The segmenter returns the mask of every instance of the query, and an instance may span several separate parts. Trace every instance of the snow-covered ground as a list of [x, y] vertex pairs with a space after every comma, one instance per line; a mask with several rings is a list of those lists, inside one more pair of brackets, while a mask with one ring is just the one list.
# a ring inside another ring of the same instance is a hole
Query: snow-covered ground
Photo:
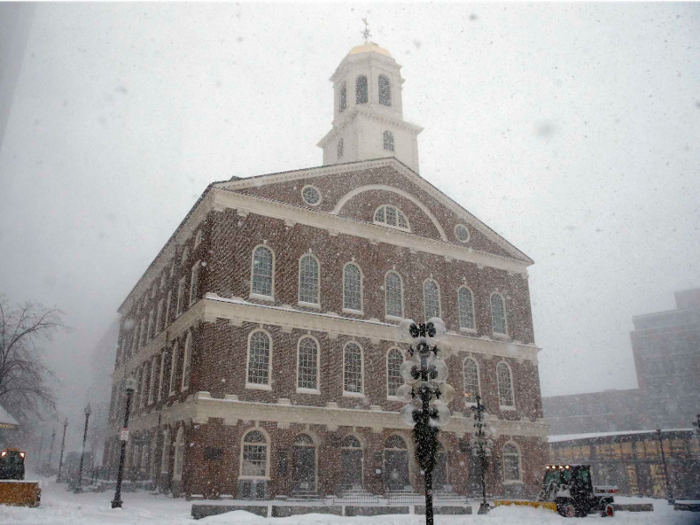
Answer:
[[[214, 516], [197, 521], [190, 518], [191, 502], [142, 492], [123, 494], [124, 509], [111, 510], [110, 504], [113, 493], [86, 493], [78, 495], [66, 491], [63, 484], [58, 485], [49, 480], [43, 480], [42, 504], [37, 509], [0, 506], [0, 524], [5, 525], [138, 525], [171, 525], [186, 524], [212, 525], [233, 524], [256, 525], [421, 525], [425, 523], [425, 517], [414, 515], [394, 515], [375, 517], [342, 517], [316, 514], [283, 518], [262, 518], [249, 513], [240, 511]], [[488, 516], [435, 516], [435, 525], [535, 525], [553, 523], [572, 523], [550, 511], [521, 507], [501, 508], [494, 509]], [[620, 503], [654, 502], [655, 512], [637, 513], [621, 512], [613, 519], [615, 524], [682, 525], [700, 525], [700, 514], [674, 511], [665, 501], [637, 498], [617, 498]], [[603, 519], [594, 516], [585, 519]]]

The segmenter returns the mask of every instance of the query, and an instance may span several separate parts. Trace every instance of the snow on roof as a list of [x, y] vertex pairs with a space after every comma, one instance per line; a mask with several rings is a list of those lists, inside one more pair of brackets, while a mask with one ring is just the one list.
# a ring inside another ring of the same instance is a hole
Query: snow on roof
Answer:
[[[548, 436], [548, 442], [552, 443], [557, 442], [604, 437], [611, 436], [617, 436], [650, 433], [656, 433], [656, 430], [629, 430], [625, 431], [603, 432], [593, 433], [573, 434]], [[694, 429], [662, 429], [662, 432], [676, 432], [685, 431], [692, 432]]]
[[0, 404], [0, 425], [8, 425], [19, 426], [19, 424]]

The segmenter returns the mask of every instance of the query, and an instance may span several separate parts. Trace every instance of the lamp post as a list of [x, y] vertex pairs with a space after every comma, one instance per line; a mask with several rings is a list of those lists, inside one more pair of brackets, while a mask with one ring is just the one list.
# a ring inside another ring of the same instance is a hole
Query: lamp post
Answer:
[[470, 440], [470, 446], [472, 450], [472, 454], [479, 457], [480, 469], [480, 474], [482, 489], [482, 502], [477, 514], [485, 514], [489, 512], [490, 508], [486, 499], [486, 487], [485, 476], [487, 464], [487, 457], [492, 456], [493, 442], [490, 438], [495, 434], [489, 425], [490, 416], [486, 411], [485, 407], [482, 402], [481, 396], [477, 394], [476, 399], [476, 405], [469, 406], [473, 413], [473, 428], [470, 432], [473, 436]]
[[663, 444], [661, 433], [662, 432], [660, 428], [656, 429], [658, 439], [664, 471], [667, 493], [667, 500], [669, 505], [674, 503], [675, 499], [673, 493], [673, 489], [669, 477], [667, 463], [665, 454]]
[[121, 442], [119, 463], [114, 500], [111, 503], [111, 508], [122, 508], [121, 489], [126, 451], [126, 445], [128, 438], [128, 424], [130, 412], [133, 393], [135, 392], [137, 384], [133, 377], [128, 377], [125, 382], [126, 396], [124, 419], [123, 428], [119, 437]]
[[446, 383], [448, 369], [444, 359], [450, 356], [451, 348], [447, 343], [440, 343], [439, 348], [436, 343], [446, 332], [444, 322], [438, 318], [430, 318], [427, 323], [417, 324], [411, 320], [403, 320], [398, 327], [400, 339], [410, 343], [408, 360], [401, 365], [400, 372], [405, 384], [399, 387], [396, 394], [400, 400], [408, 403], [401, 411], [401, 418], [403, 422], [412, 427], [416, 444], [416, 458], [425, 478], [426, 525], [433, 525], [432, 475], [435, 464], [437, 445], [437, 436], [440, 428], [448, 424], [451, 417], [447, 404], [454, 398], [454, 389]]
[[62, 440], [60, 457], [59, 464], [58, 472], [56, 481], [57, 483], [61, 482], [61, 475], [63, 458], [65, 443], [66, 430], [68, 425], [68, 419], [66, 418], [63, 425], [63, 436]]
[[85, 423], [83, 440], [81, 457], [79, 466], [79, 470], [77, 484], [74, 491], [76, 493], [82, 493], [82, 473], [84, 460], [86, 440], [87, 436], [88, 426], [89, 417], [91, 413], [91, 408], [89, 402], [84, 412], [85, 414]]

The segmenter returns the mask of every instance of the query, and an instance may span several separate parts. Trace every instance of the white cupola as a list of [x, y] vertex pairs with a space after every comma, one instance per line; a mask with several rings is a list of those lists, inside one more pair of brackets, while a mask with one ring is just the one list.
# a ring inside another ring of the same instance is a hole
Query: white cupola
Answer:
[[323, 165], [329, 165], [394, 156], [417, 173], [419, 172], [417, 137], [423, 128], [404, 121], [402, 107], [402, 85], [404, 81], [400, 73], [401, 68], [387, 50], [372, 42], [353, 47], [340, 64], [331, 78], [334, 90], [334, 107], [332, 128], [317, 145], [323, 149]]

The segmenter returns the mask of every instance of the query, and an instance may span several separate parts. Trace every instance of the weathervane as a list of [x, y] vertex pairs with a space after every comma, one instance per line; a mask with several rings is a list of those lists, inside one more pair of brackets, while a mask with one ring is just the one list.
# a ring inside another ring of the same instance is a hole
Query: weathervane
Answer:
[[362, 18], [363, 23], [364, 21], [365, 27], [364, 31], [362, 31], [363, 37], [365, 41], [365, 44], [367, 44], [371, 34], [369, 30], [367, 18], [365, 17], [366, 18]]

